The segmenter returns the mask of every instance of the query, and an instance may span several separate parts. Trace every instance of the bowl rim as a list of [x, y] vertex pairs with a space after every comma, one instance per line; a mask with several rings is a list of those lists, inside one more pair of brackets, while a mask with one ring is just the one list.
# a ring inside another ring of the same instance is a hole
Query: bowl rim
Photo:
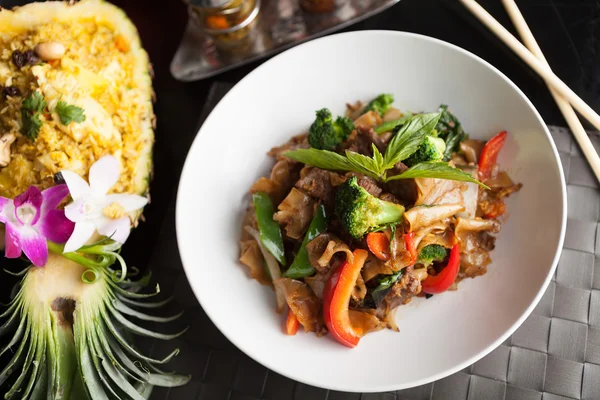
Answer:
[[430, 376], [406, 384], [396, 385], [385, 385], [374, 387], [363, 387], [355, 385], [351, 387], [343, 387], [335, 385], [325, 386], [320, 382], [312, 379], [299, 379], [293, 376], [292, 370], [288, 371], [274, 367], [270, 362], [260, 359], [248, 346], [241, 344], [237, 337], [221, 329], [218, 318], [213, 318], [211, 310], [203, 307], [193, 281], [187, 279], [198, 302], [211, 321], [227, 339], [247, 356], [270, 370], [295, 381], [324, 389], [358, 393], [373, 393], [400, 390], [424, 385], [444, 378], [462, 370], [478, 361], [493, 351], [517, 330], [530, 315], [539, 302], [546, 291], [555, 272], [563, 249], [567, 222], [567, 190], [564, 172], [557, 148], [546, 124], [536, 108], [524, 92], [503, 73], [484, 59], [458, 46], [443, 40], [420, 34], [402, 31], [384, 30], [360, 30], [333, 34], [318, 38], [302, 43], [283, 52], [266, 61], [253, 70], [232, 87], [216, 105], [199, 128], [186, 157], [178, 185], [175, 212], [176, 234], [178, 248], [182, 264], [187, 277], [189, 277], [188, 270], [193, 264], [193, 260], [185, 257], [189, 250], [181, 245], [182, 227], [185, 223], [185, 216], [181, 214], [182, 207], [180, 194], [184, 183], [190, 179], [189, 175], [193, 174], [189, 166], [190, 162], [189, 156], [200, 143], [199, 137], [205, 124], [228, 97], [233, 95], [234, 89], [252, 78], [259, 70], [276, 62], [287, 54], [309, 46], [313, 46], [315, 42], [328, 41], [333, 37], [346, 36], [377, 35], [388, 36], [401, 36], [434, 43], [460, 53], [488, 68], [506, 82], [525, 102], [541, 125], [550, 145], [558, 168], [562, 201], [561, 225], [558, 243], [550, 269], [541, 287], [534, 299], [523, 313], [498, 339], [476, 354], [459, 364]]

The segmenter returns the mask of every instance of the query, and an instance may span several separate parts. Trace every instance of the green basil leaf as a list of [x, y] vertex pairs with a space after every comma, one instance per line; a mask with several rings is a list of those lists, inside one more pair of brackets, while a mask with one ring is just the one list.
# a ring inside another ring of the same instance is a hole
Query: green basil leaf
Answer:
[[429, 113], [425, 114], [418, 114], [410, 118], [400, 129], [391, 140], [385, 153], [384, 160], [384, 165], [386, 169], [391, 168], [398, 162], [407, 158], [415, 152], [428, 134], [432, 132], [436, 125], [440, 117], [440, 113]]
[[327, 230], [329, 218], [325, 206], [321, 203], [317, 208], [300, 248], [292, 263], [284, 275], [286, 277], [295, 279], [302, 278], [313, 275], [315, 272], [315, 268], [310, 263], [309, 256], [306, 247], [307, 243], [311, 241], [319, 235]]
[[387, 178], [387, 181], [402, 179], [421, 178], [433, 178], [451, 180], [475, 183], [489, 190], [489, 187], [474, 178], [469, 174], [462, 171], [456, 168], [451, 167], [446, 163], [437, 161], [435, 162], [425, 162], [419, 163], [398, 175], [392, 176]]
[[376, 305], [378, 305], [385, 297], [388, 293], [390, 288], [395, 284], [402, 274], [402, 271], [399, 271], [391, 275], [379, 279], [379, 285], [371, 291], [371, 295]]
[[446, 143], [446, 149], [444, 153], [444, 161], [448, 161], [452, 158], [452, 153], [459, 150], [460, 143], [467, 138], [467, 136], [463, 129], [461, 124], [454, 114], [449, 111], [447, 105], [441, 104], [438, 111], [439, 111], [441, 115], [436, 128], [438, 132], [438, 137], [442, 138]]
[[376, 144], [372, 144], [373, 157], [372, 157], [377, 167], [377, 170], [381, 176], [385, 169], [384, 166], [384, 161], [383, 156], [375, 145]]
[[346, 157], [348, 161], [353, 167], [352, 171], [359, 172], [372, 177], [375, 179], [379, 179], [382, 172], [376, 160], [367, 156], [357, 153], [349, 151], [346, 151]]
[[355, 172], [370, 176], [375, 179], [380, 179], [383, 171], [374, 159], [357, 153], [347, 151], [345, 156], [339, 154], [331, 151], [311, 148], [309, 149], [300, 149], [286, 152], [282, 155], [308, 165], [327, 170], [344, 171], [348, 171]]
[[349, 162], [347, 158], [335, 152], [311, 148], [309, 149], [301, 149], [289, 151], [282, 154], [284, 156], [308, 165], [327, 170], [346, 171], [354, 171], [353, 164]]
[[385, 122], [378, 126], [374, 128], [374, 131], [378, 134], [380, 134], [391, 131], [399, 125], [403, 124], [412, 117], [413, 114], [409, 112], [400, 118], [395, 120]]

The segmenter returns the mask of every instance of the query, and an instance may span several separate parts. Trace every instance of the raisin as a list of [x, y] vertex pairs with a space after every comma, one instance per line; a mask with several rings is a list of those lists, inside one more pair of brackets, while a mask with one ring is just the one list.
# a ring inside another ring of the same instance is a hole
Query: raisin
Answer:
[[17, 88], [13, 86], [7, 86], [2, 89], [2, 95], [5, 99], [8, 96], [14, 97], [15, 96], [19, 96], [20, 94], [20, 90]]
[[38, 64], [40, 62], [40, 58], [37, 55], [33, 50], [28, 50], [24, 52], [24, 56], [27, 64], [34, 65]]
[[15, 50], [12, 55], [12, 60], [14, 64], [17, 68], [21, 68], [26, 64], [26, 60], [24, 55], [21, 51], [17, 50]]

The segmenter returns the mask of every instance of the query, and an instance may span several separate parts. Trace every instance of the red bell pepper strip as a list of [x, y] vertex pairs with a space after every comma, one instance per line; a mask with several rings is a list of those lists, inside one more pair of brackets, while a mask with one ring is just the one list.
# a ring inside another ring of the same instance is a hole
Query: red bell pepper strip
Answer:
[[404, 238], [406, 249], [408, 253], [410, 256], [410, 261], [408, 265], [412, 265], [416, 263], [418, 255], [417, 252], [414, 241], [414, 232], [409, 232], [411, 233], [404, 234]]
[[357, 249], [353, 252], [355, 260], [351, 263], [346, 262], [332, 273], [325, 286], [323, 307], [325, 323], [329, 331], [336, 340], [345, 345], [351, 348], [355, 347], [358, 343], [360, 339], [360, 333], [356, 332], [351, 325], [348, 308], [351, 294], [361, 270], [368, 255], [368, 251], [361, 249]]
[[503, 146], [507, 136], [507, 131], [502, 131], [487, 142], [484, 147], [481, 153], [479, 161], [478, 166], [479, 175], [480, 179], [484, 181], [489, 178], [491, 173], [492, 169], [496, 163], [498, 155]]
[[389, 250], [390, 248], [390, 240], [384, 232], [372, 232], [368, 234], [366, 239], [369, 250], [379, 259], [385, 261], [389, 260], [390, 256]]
[[286, 334], [291, 335], [295, 335], [297, 332], [299, 328], [299, 321], [296, 316], [291, 309], [290, 310], [289, 308], [285, 326], [286, 330]]
[[435, 276], [428, 276], [425, 280], [421, 282], [422, 287], [422, 291], [428, 294], [438, 294], [447, 290], [454, 282], [458, 274], [460, 263], [460, 244], [455, 244], [451, 250], [449, 259], [447, 265], [442, 269], [440, 273]]

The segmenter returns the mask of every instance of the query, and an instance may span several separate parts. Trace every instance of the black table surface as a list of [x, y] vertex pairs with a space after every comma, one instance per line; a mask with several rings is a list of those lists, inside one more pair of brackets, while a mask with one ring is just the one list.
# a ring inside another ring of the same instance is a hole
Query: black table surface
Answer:
[[[181, 0], [112, 0], [126, 11], [138, 28], [145, 48], [149, 53], [155, 72], [154, 88], [158, 98], [154, 108], [158, 118], [155, 152], [155, 172], [151, 192], [152, 202], [145, 212], [146, 222], [133, 232], [124, 250], [124, 255], [130, 265], [147, 266], [157, 254], [151, 249], [158, 248], [165, 235], [163, 224], [172, 209], [180, 174], [187, 152], [198, 130], [199, 118], [212, 84], [217, 80], [234, 84], [266, 60], [259, 61], [209, 79], [190, 83], [179, 82], [170, 75], [169, 66], [183, 33], [187, 19], [186, 7]], [[413, 32], [441, 39], [459, 46], [481, 57], [496, 67], [523, 90], [539, 111], [547, 124], [566, 125], [560, 113], [542, 80], [462, 8], [457, 0], [401, 0], [398, 4], [378, 15], [352, 26], [344, 31], [381, 29]], [[600, 9], [599, 0], [517, 0], [521, 9], [555, 73], [596, 110], [600, 110]], [[479, 2], [510, 30], [516, 34], [499, 0], [480, 0]], [[172, 246], [162, 247], [160, 258], [166, 262], [171, 259], [179, 264], [177, 249]], [[10, 7], [26, 1], [0, 0], [0, 6]]]

